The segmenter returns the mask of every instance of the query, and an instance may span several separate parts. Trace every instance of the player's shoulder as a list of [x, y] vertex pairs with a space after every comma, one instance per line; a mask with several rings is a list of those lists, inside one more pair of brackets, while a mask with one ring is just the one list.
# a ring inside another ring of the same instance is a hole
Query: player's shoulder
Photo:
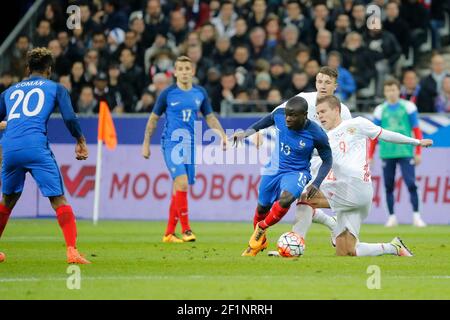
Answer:
[[273, 116], [278, 115], [283, 115], [285, 114], [285, 110], [286, 102], [283, 103], [275, 108], [272, 112], [271, 112]]
[[299, 96], [307, 100], [315, 100], [317, 97], [317, 93], [318, 95], [317, 91], [313, 91], [315, 92], [302, 92], [296, 95]]
[[400, 101], [405, 107], [408, 114], [415, 112], [417, 112], [417, 106], [412, 102], [408, 100], [402, 99], [400, 99]]
[[161, 91], [160, 96], [166, 95], [171, 92], [178, 89], [178, 86], [175, 84], [171, 84], [173, 85], [170, 85], [163, 90]]
[[383, 112], [386, 107], [386, 103], [382, 102], [384, 103], [382, 103], [378, 105], [374, 108], [373, 115], [377, 118], [381, 118], [381, 116]]
[[306, 130], [310, 131], [314, 135], [326, 136], [326, 134], [322, 127], [317, 123], [314, 121], [307, 119], [308, 122], [306, 126]]

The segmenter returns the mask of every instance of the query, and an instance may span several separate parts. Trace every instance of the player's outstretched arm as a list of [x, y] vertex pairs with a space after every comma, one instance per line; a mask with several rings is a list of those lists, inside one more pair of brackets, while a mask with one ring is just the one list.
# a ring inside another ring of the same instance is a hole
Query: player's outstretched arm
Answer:
[[150, 150], [150, 143], [151, 137], [153, 134], [157, 126], [158, 121], [160, 117], [154, 113], [152, 112], [147, 122], [147, 123], [144, 135], [144, 140], [142, 146], [142, 155], [145, 159], [149, 158], [151, 153]]
[[249, 127], [247, 130], [243, 131], [239, 131], [235, 133], [234, 134], [231, 139], [233, 140], [233, 145], [236, 146], [240, 143], [246, 138], [252, 135], [261, 130], [269, 127], [275, 124], [273, 116], [273, 112], [258, 121]]
[[209, 128], [210, 128], [217, 132], [220, 136], [222, 140], [222, 145], [224, 150], [226, 149], [227, 145], [227, 138], [223, 128], [216, 116], [212, 113], [211, 113], [206, 116], [206, 122]]
[[307, 199], [311, 199], [318, 193], [320, 186], [322, 182], [328, 174], [332, 167], [333, 160], [332, 153], [328, 140], [328, 136], [322, 131], [321, 131], [314, 141], [314, 145], [322, 161], [322, 163], [318, 171], [318, 173], [315, 179], [310, 186], [307, 191]]
[[378, 138], [384, 141], [399, 144], [408, 144], [416, 146], [427, 147], [429, 147], [433, 145], [433, 140], [429, 139], [416, 139], [409, 137], [406, 136], [399, 133], [384, 129], [383, 129]]

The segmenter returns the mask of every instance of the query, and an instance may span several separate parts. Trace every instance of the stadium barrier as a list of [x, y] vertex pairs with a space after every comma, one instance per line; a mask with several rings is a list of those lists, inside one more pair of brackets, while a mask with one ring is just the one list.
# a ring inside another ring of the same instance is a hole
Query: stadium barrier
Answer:
[[[118, 136], [119, 144], [115, 151], [105, 151], [103, 159], [102, 184], [100, 207], [100, 219], [131, 219], [166, 220], [171, 190], [171, 180], [158, 145], [162, 129], [162, 120], [152, 140], [151, 157], [148, 161], [141, 157], [141, 143], [147, 117], [122, 117], [114, 119]], [[208, 165], [208, 159], [197, 166], [197, 182], [190, 190], [190, 217], [194, 220], [251, 221], [257, 201], [257, 194], [261, 164], [268, 159], [263, 156], [259, 158], [253, 158], [253, 164], [240, 164], [236, 161], [228, 165]], [[435, 115], [423, 115], [419, 121], [426, 137], [434, 139], [437, 146], [423, 151], [423, 162], [417, 169], [417, 180], [423, 217], [426, 222], [436, 224], [449, 224], [450, 220], [450, 141], [450, 117]], [[90, 150], [90, 158], [86, 161], [75, 161], [73, 140], [67, 132], [61, 118], [52, 118], [49, 122], [49, 137], [66, 186], [66, 196], [74, 208], [78, 218], [91, 219], [93, 213], [97, 118], [81, 118], [81, 125], [86, 135]], [[14, 217], [42, 217], [54, 215], [48, 200], [41, 196], [32, 178], [28, 176], [22, 198], [15, 210]], [[371, 169], [374, 188], [374, 197], [372, 209], [366, 221], [370, 223], [385, 223], [386, 213], [380, 161], [377, 157]], [[408, 190], [397, 172], [395, 196], [397, 215], [401, 223], [410, 223], [412, 219], [412, 210], [409, 200]], [[224, 118], [220, 120], [226, 129], [245, 128], [258, 118]], [[210, 155], [214, 148], [206, 144], [198, 146], [197, 154]], [[248, 145], [246, 150], [253, 155], [256, 151], [253, 145]], [[293, 221], [293, 209], [291, 209], [285, 221]], [[224, 156], [237, 151], [232, 149], [226, 152]]]

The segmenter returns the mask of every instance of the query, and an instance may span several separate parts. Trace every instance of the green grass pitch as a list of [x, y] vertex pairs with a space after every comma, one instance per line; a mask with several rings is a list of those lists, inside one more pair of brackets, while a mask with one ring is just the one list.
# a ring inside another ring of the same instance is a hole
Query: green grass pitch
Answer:
[[[7, 253], [7, 260], [0, 264], [0, 299], [184, 299], [286, 299], [450, 299], [450, 259], [449, 226], [432, 226], [422, 229], [406, 226], [390, 229], [374, 225], [364, 225], [361, 234], [364, 242], [388, 242], [398, 234], [415, 253], [413, 258], [391, 256], [375, 257], [336, 257], [330, 243], [329, 233], [324, 226], [314, 225], [307, 236], [305, 256], [293, 259], [268, 257], [264, 251], [256, 257], [240, 257], [251, 234], [251, 223], [203, 222], [191, 222], [199, 240], [195, 243], [167, 244], [160, 243], [166, 222], [118, 221], [102, 221], [95, 227], [88, 221], [79, 221], [79, 249], [92, 261], [92, 265], [81, 266], [81, 289], [70, 291], [67, 287], [67, 267], [62, 234], [55, 220], [18, 220], [11, 220], [0, 243], [0, 251]], [[367, 282], [372, 273], [367, 273], [367, 268], [373, 264], [380, 268], [381, 289], [368, 289]], [[290, 229], [290, 224], [280, 223], [269, 230], [270, 250], [274, 250], [276, 241], [280, 234]]]

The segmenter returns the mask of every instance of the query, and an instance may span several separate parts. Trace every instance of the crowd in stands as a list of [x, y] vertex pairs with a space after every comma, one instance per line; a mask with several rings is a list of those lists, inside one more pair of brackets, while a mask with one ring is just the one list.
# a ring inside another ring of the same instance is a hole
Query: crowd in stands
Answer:
[[[344, 101], [351, 99], [360, 90], [373, 86], [375, 96], [382, 97], [382, 82], [388, 76], [395, 75], [403, 80], [402, 96], [416, 103], [420, 112], [450, 112], [450, 73], [441, 54], [435, 54], [430, 61], [430, 74], [420, 79], [413, 68], [402, 70], [400, 60], [412, 54], [415, 62], [421, 57], [420, 47], [430, 32], [432, 36], [432, 48], [438, 52], [444, 42], [439, 31], [444, 24], [448, 1], [426, 0], [379, 0], [369, 1], [347, 0], [322, 1], [266, 0], [205, 1], [193, 0], [166, 1], [162, 0], [108, 0], [74, 1], [48, 1], [39, 17], [33, 36], [19, 35], [16, 40], [10, 70], [3, 72], [0, 81], [0, 91], [25, 77], [25, 56], [30, 47], [47, 46], [55, 57], [53, 79], [66, 87], [70, 92], [74, 108], [79, 114], [92, 114], [98, 112], [99, 101], [106, 100], [113, 113], [129, 113], [150, 112], [159, 93], [173, 82], [174, 61], [178, 55], [187, 55], [194, 63], [196, 71], [195, 82], [207, 88], [214, 111], [219, 112], [224, 102], [233, 102], [236, 112], [263, 111], [302, 91], [315, 91], [315, 76], [321, 66], [329, 65], [339, 70], [337, 95]], [[66, 7], [73, 4], [80, 7], [81, 27], [70, 30], [66, 24]], [[365, 10], [370, 4], [380, 6], [381, 17], [370, 16], [370, 24]], [[255, 108], [247, 101], [257, 101]]]

